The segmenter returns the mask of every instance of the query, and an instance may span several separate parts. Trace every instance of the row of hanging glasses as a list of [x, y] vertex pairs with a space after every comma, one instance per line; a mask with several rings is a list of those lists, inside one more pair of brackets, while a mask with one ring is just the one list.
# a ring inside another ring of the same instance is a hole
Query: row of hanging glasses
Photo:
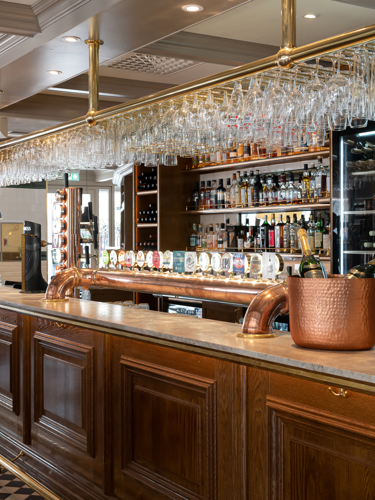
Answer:
[[35, 139], [0, 151], [0, 187], [60, 178], [66, 172], [78, 169], [105, 169], [133, 163], [154, 167], [159, 164], [176, 165], [178, 157], [193, 157], [193, 166], [224, 163], [296, 153], [309, 150], [317, 151], [324, 146], [327, 131], [344, 130], [348, 127], [357, 128], [365, 127], [369, 120], [375, 120], [375, 45], [367, 44], [318, 58], [310, 64], [302, 63], [290, 70], [277, 69], [202, 92], [198, 92], [112, 117], [92, 127], [82, 126], [39, 139]]

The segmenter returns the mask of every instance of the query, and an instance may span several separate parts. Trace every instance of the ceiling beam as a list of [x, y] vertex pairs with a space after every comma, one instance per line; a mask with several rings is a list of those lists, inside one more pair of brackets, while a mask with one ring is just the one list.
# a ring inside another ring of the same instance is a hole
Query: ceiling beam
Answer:
[[280, 47], [258, 43], [248, 42], [213, 36], [181, 31], [137, 50], [137, 52], [155, 55], [185, 59], [209, 63], [222, 64], [230, 66], [237, 66], [270, 56], [275, 55], [278, 51]]
[[0, 32], [6, 34], [18, 35], [26, 37], [32, 37], [41, 32], [37, 16], [34, 13], [31, 6], [27, 5], [13, 3], [4, 1], [0, 1]]

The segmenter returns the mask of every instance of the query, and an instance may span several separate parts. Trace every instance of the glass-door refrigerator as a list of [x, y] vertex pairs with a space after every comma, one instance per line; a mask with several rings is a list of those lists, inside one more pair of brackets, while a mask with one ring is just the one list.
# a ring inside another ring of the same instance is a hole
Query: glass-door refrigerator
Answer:
[[361, 129], [348, 129], [342, 132], [333, 132], [332, 137], [332, 214], [331, 221], [332, 268], [334, 274], [344, 274], [351, 268], [356, 265], [365, 263], [374, 258], [375, 250], [375, 122], [369, 122], [368, 127]]

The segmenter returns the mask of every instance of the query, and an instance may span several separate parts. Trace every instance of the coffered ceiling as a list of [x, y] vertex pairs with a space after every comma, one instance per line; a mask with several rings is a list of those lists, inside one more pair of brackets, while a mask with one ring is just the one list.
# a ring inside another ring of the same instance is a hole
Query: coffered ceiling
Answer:
[[[4, 92], [0, 97], [0, 116], [8, 117], [10, 136], [27, 133], [83, 115], [87, 112], [87, 90], [88, 50], [83, 40], [93, 37], [100, 37], [105, 42], [100, 51], [100, 107], [104, 108], [202, 77], [277, 53], [281, 35], [280, 0], [195, 0], [205, 10], [195, 13], [184, 12], [181, 8], [186, 2], [179, 0], [36, 0], [17, 0], [6, 2], [0, 0], [0, 87]], [[346, 31], [375, 23], [375, 0], [297, 0], [297, 43], [301, 45]], [[81, 38], [78, 43], [66, 43], [62, 39], [66, 34]], [[313, 13], [319, 16], [313, 20], [304, 19], [303, 14]], [[57, 75], [49, 75], [48, 70], [62, 71]]]

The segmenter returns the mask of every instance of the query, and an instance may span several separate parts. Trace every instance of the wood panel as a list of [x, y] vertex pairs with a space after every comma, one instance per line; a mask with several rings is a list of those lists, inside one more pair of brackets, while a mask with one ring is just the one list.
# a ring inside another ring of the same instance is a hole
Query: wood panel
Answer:
[[11, 325], [0, 323], [0, 405], [6, 409], [12, 411], [18, 416], [20, 412], [20, 392], [19, 369], [18, 329], [18, 328]]
[[34, 420], [40, 428], [52, 434], [68, 444], [93, 457], [94, 453], [94, 398], [93, 348], [77, 343], [70, 343], [38, 333], [34, 337], [34, 386], [35, 390], [34, 413]]
[[375, 425], [367, 426], [361, 425], [354, 419], [339, 417], [332, 413], [314, 409], [304, 405], [292, 403], [278, 398], [267, 397], [267, 406], [269, 410], [268, 429], [269, 453], [269, 480], [270, 498], [276, 500], [369, 500], [375, 498]]
[[207, 499], [217, 499], [215, 484], [216, 456], [215, 450], [216, 436], [216, 385], [215, 381], [122, 356], [121, 360], [122, 384], [121, 396], [122, 400], [122, 452], [121, 463], [122, 473], [172, 498]]
[[10, 311], [4, 309], [0, 309], [0, 322], [9, 325], [17, 326], [18, 320], [18, 316], [16, 312]]

